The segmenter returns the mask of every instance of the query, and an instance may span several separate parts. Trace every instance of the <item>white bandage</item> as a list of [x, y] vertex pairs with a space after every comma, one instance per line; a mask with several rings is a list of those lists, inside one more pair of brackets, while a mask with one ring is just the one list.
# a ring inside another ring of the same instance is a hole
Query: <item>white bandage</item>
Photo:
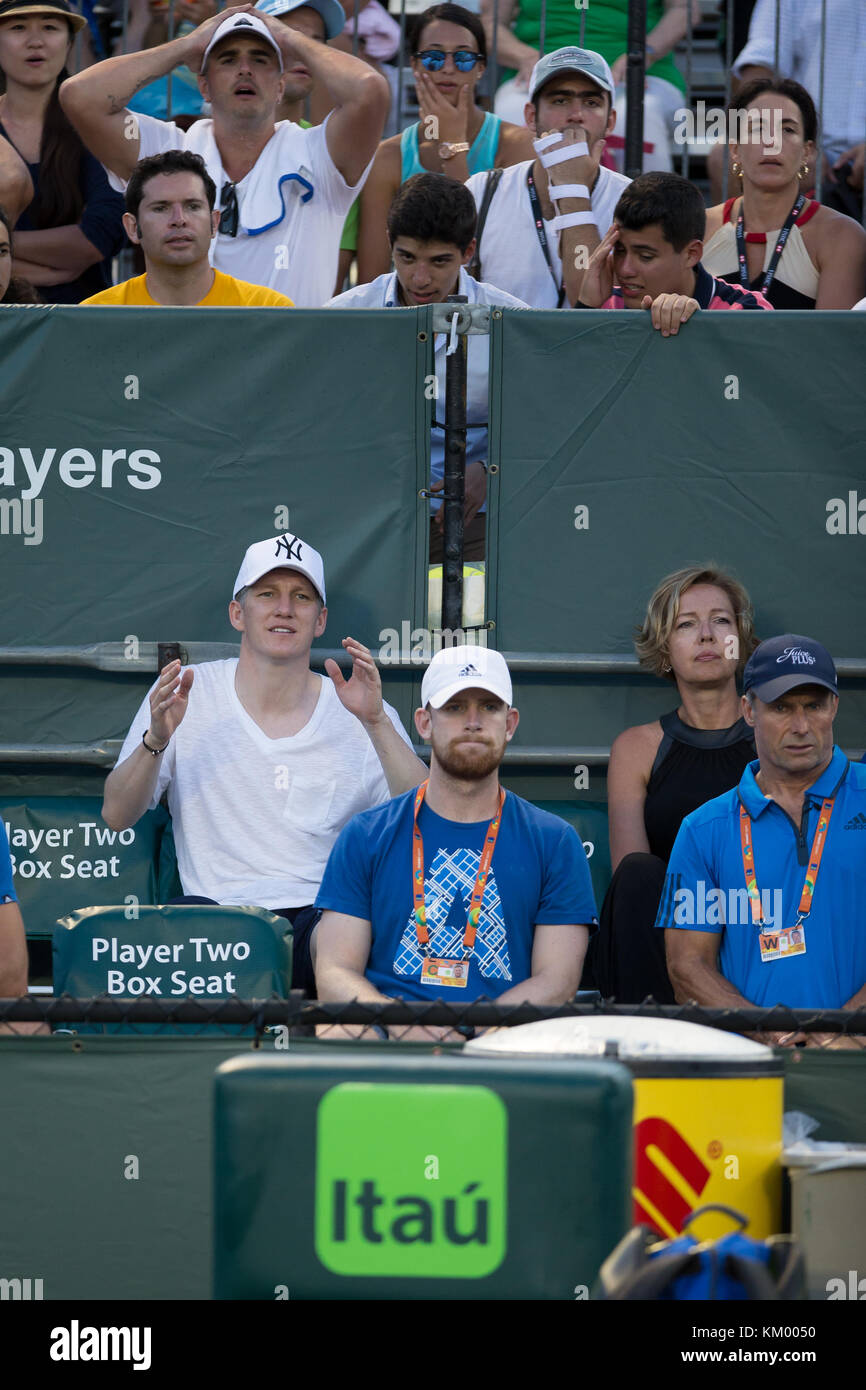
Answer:
[[[544, 168], [548, 168], [576, 157], [588, 155], [589, 151], [588, 146], [585, 141], [561, 144], [562, 136], [561, 132], [553, 132], [534, 141], [533, 146]], [[547, 154], [551, 146], [556, 143], [559, 147]]]
[[590, 190], [586, 185], [580, 184], [574, 184], [556, 185], [549, 182], [549, 197], [555, 201], [566, 198], [584, 198], [590, 201]]
[[567, 228], [583, 225], [596, 225], [594, 214], [585, 212], [558, 215], [549, 224], [550, 231], [557, 233]]

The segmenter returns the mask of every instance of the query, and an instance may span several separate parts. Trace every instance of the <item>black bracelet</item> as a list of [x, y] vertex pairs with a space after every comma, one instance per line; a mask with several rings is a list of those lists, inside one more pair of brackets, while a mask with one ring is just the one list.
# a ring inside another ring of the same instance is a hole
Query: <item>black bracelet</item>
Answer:
[[147, 745], [146, 740], [147, 729], [143, 732], [142, 739], [142, 744], [146, 751], [155, 757], [158, 756], [164, 752], [168, 746], [168, 742], [161, 748], [154, 749]]

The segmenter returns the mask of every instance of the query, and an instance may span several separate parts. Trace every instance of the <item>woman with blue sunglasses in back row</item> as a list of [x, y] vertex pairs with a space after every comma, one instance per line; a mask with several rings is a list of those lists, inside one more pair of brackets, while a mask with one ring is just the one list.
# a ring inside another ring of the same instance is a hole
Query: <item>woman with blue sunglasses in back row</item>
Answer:
[[411, 63], [418, 97], [420, 120], [380, 145], [361, 197], [358, 279], [363, 284], [391, 270], [391, 257], [386, 228], [388, 211], [398, 188], [412, 175], [424, 172], [442, 173], [463, 183], [471, 174], [516, 164], [533, 157], [531, 132], [487, 112], [476, 104], [475, 91], [486, 65], [487, 48], [484, 31], [478, 16], [453, 3], [432, 5], [418, 17]]

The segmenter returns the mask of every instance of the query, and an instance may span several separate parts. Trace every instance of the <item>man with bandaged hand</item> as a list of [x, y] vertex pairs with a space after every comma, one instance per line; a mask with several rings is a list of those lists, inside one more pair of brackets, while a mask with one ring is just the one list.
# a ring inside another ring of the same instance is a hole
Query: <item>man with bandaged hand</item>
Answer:
[[[591, 50], [567, 46], [541, 58], [532, 72], [525, 121], [535, 135], [536, 158], [504, 169], [474, 175], [466, 182], [479, 208], [478, 232], [481, 278], [536, 308], [568, 307], [579, 299], [583, 276], [592, 253], [611, 224], [616, 204], [629, 179], [601, 165], [606, 137], [615, 125], [614, 83], [606, 60]], [[481, 218], [486, 192], [490, 193], [486, 218]]]

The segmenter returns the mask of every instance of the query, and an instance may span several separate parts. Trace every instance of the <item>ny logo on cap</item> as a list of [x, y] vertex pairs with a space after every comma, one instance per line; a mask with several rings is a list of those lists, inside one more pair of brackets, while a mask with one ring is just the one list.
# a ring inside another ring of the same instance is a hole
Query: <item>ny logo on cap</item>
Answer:
[[807, 664], [811, 665], [815, 664], [815, 657], [803, 648], [786, 648], [783, 654], [776, 659], [777, 664], [782, 662], [788, 660], [795, 664]]
[[302, 561], [302, 544], [296, 536], [284, 534], [277, 539], [275, 553], [277, 557], [284, 551], [287, 560], [294, 560]]
[[476, 667], [470, 663], [460, 669], [457, 675], [461, 678], [471, 675], [478, 675], [479, 673]]

